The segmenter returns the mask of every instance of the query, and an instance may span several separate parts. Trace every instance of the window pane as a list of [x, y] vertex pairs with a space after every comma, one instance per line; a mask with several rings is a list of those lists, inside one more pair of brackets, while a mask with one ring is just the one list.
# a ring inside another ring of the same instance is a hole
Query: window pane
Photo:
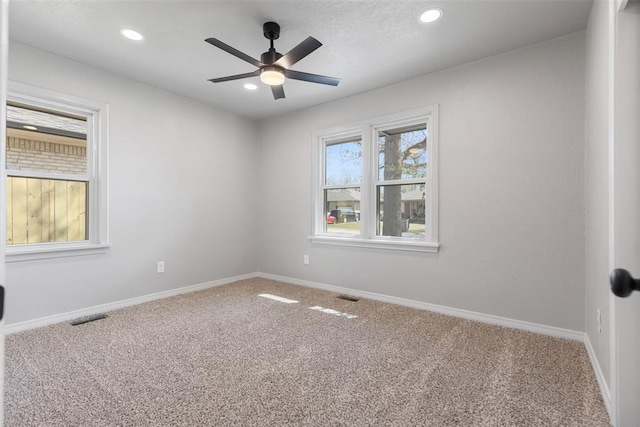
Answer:
[[330, 233], [353, 235], [360, 235], [360, 188], [346, 188], [344, 189], [335, 189], [325, 190], [324, 198], [325, 214], [326, 219], [325, 224], [325, 232]]
[[32, 171], [65, 174], [87, 174], [86, 133], [86, 120], [50, 111], [43, 111], [16, 105], [7, 105], [7, 114], [6, 169], [12, 170]]
[[390, 129], [378, 132], [378, 161], [379, 181], [418, 178], [424, 178], [426, 174], [427, 161], [426, 140], [427, 131], [425, 122], [418, 124], [394, 129]]
[[390, 236], [410, 238], [425, 238], [425, 184], [417, 184], [415, 185], [396, 185], [378, 186], [377, 191], [377, 207], [378, 213], [377, 230], [376, 234], [379, 236]]
[[342, 142], [327, 144], [325, 148], [325, 185], [335, 185], [358, 184], [361, 182], [362, 174], [362, 144], [360, 139], [350, 139], [352, 140]]
[[87, 240], [87, 182], [78, 181], [54, 180], [33, 178], [15, 177], [9, 176], [7, 180], [7, 245], [34, 243], [76, 241]]

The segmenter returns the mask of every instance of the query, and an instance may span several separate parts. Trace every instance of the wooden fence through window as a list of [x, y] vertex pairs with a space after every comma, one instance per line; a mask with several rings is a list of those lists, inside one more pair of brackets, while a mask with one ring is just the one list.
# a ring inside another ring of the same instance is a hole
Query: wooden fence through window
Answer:
[[87, 204], [87, 183], [80, 181], [54, 180], [48, 179], [17, 177], [7, 177], [7, 245], [34, 243], [57, 242], [86, 240]]

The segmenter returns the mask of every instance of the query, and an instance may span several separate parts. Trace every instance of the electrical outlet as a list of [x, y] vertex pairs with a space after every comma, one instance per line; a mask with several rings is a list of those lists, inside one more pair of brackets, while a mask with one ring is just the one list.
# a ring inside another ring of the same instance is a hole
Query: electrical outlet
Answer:
[[310, 264], [309, 263], [309, 255], [305, 254], [303, 257], [303, 263], [306, 265]]
[[163, 261], [158, 261], [157, 264], [157, 268], [156, 272], [159, 273], [164, 273], [165, 271], [165, 262]]
[[597, 309], [596, 320], [597, 320], [598, 332], [600, 333], [602, 332], [601, 315], [600, 309]]

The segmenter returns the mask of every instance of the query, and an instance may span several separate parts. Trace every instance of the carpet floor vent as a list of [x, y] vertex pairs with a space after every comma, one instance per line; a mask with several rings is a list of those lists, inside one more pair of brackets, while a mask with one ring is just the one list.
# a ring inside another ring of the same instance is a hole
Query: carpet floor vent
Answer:
[[98, 320], [107, 318], [106, 314], [94, 314], [96, 315], [92, 315], [79, 318], [75, 319], [70, 322], [73, 326], [79, 325]]
[[357, 297], [346, 295], [338, 295], [337, 298], [349, 301], [355, 302], [359, 301], [359, 298]]

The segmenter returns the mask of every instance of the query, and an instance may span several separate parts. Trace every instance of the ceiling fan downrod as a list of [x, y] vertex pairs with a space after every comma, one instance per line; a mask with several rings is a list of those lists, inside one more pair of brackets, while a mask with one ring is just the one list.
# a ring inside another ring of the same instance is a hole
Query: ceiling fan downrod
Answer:
[[263, 33], [265, 37], [270, 40], [270, 46], [269, 50], [261, 55], [261, 61], [265, 64], [270, 65], [277, 61], [277, 60], [283, 56], [275, 50], [274, 44], [274, 40], [279, 38], [280, 32], [280, 27], [278, 23], [272, 22], [267, 22], [263, 24]]

